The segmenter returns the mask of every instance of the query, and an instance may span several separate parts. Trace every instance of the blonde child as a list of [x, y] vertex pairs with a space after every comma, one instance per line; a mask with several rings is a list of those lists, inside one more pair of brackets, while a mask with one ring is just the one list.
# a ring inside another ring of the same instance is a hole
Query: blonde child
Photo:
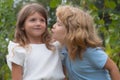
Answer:
[[70, 80], [120, 80], [120, 74], [118, 69], [116, 65], [108, 56], [104, 51], [102, 48], [102, 41], [98, 36], [96, 33], [93, 22], [92, 17], [86, 12], [79, 8], [67, 5], [63, 5], [65, 6], [59, 6], [56, 10], [57, 21], [54, 25], [52, 29], [53, 37], [54, 39], [59, 41], [59, 42], [66, 47], [60, 52], [64, 55], [63, 64], [65, 66], [67, 75], [69, 79]]

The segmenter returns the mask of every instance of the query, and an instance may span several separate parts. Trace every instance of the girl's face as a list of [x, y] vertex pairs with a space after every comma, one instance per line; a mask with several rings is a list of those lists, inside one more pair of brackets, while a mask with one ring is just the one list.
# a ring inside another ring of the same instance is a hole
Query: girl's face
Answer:
[[36, 13], [33, 14], [27, 17], [26, 21], [25, 21], [23, 30], [25, 30], [27, 36], [30, 40], [33, 39], [40, 39], [42, 34], [45, 32], [46, 28], [46, 22], [44, 17], [40, 14], [36, 12]]
[[67, 31], [65, 27], [61, 21], [60, 22], [59, 18], [57, 18], [57, 22], [53, 25], [52, 32], [52, 38], [62, 43], [64, 43], [64, 41], [66, 34]]

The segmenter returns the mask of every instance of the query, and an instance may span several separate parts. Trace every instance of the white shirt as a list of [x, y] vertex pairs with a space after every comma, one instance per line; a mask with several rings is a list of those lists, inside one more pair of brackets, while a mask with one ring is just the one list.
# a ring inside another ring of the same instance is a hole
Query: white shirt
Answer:
[[[8, 50], [9, 54], [7, 56], [7, 61], [8, 65], [12, 70], [11, 66], [11, 62], [12, 62], [19, 65], [23, 67], [24, 71], [23, 72], [23, 80], [63, 80], [64, 78], [64, 77], [61, 61], [58, 51], [58, 49], [53, 53], [52, 51], [48, 50], [45, 44], [30, 44], [29, 48], [28, 49], [28, 50], [24, 48], [19, 46], [18, 44], [11, 41], [10, 42], [8, 46]], [[56, 45], [55, 43], [54, 45]]]

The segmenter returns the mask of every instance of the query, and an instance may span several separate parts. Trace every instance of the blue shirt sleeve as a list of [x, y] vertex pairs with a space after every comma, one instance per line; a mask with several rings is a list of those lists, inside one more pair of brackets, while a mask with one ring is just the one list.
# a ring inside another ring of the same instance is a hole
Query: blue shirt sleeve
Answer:
[[107, 60], [108, 56], [101, 48], [89, 48], [88, 50], [87, 48], [87, 53], [86, 53], [88, 60], [92, 63], [94, 67], [102, 69], [105, 65]]
[[66, 47], [64, 47], [60, 50], [60, 54], [63, 56], [62, 63], [64, 66], [65, 64], [65, 60], [68, 54]]

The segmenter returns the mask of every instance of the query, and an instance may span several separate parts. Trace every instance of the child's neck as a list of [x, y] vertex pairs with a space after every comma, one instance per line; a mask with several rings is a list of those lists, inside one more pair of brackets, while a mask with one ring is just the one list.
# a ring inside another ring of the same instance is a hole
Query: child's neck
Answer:
[[42, 44], [42, 42], [29, 42], [32, 44]]
[[39, 39], [30, 39], [30, 43], [33, 44], [39, 44], [44, 43]]

